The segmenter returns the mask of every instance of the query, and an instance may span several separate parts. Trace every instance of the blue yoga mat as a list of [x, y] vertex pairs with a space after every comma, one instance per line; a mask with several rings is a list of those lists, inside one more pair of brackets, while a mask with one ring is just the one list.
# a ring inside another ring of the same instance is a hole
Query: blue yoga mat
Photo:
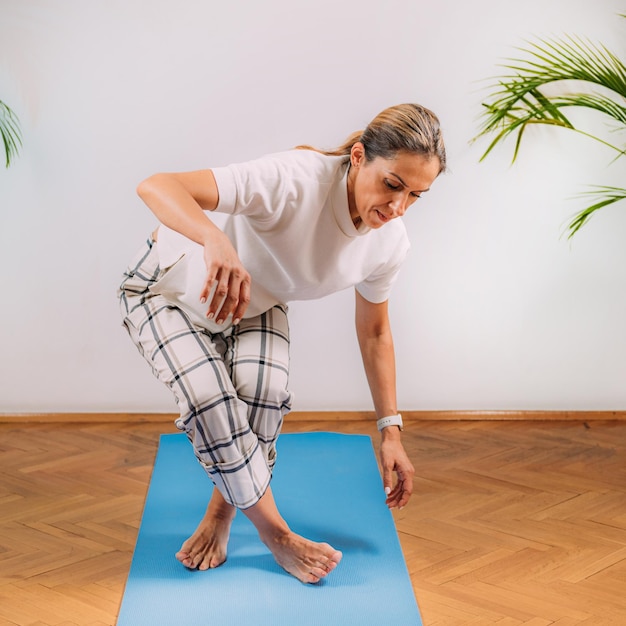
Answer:
[[213, 486], [196, 459], [184, 434], [162, 435], [143, 514], [141, 525], [117, 624], [121, 626], [190, 626], [201, 625], [308, 626], [324, 624], [330, 626], [422, 626], [420, 616], [392, 516], [384, 502], [384, 492], [370, 436], [327, 433], [281, 434], [278, 443], [278, 458], [271, 486], [280, 511], [294, 531], [314, 541], [326, 541], [344, 553], [341, 563], [329, 576], [313, 586], [301, 583], [278, 566], [247, 518], [239, 511], [233, 523], [226, 564], [207, 571], [189, 571], [174, 558], [183, 541], [194, 531], [205, 510]]

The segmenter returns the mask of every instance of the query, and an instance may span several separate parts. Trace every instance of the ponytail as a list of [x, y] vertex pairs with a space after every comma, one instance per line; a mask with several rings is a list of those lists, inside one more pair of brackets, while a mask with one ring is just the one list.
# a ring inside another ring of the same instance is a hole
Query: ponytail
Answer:
[[302, 145], [296, 146], [296, 149], [301, 149], [312, 150], [328, 156], [349, 156], [353, 145], [362, 139], [363, 131], [356, 131], [347, 138], [343, 144], [333, 150], [324, 150], [318, 149], [309, 145]]
[[297, 146], [297, 149], [313, 150], [328, 156], [349, 156], [353, 145], [358, 142], [363, 143], [366, 161], [371, 161], [378, 157], [389, 159], [394, 158], [400, 151], [421, 155], [427, 158], [438, 158], [441, 172], [446, 170], [446, 153], [439, 121], [433, 112], [417, 104], [402, 104], [387, 108], [374, 118], [364, 131], [359, 131], [351, 134], [342, 145], [332, 151], [325, 151], [306, 145]]

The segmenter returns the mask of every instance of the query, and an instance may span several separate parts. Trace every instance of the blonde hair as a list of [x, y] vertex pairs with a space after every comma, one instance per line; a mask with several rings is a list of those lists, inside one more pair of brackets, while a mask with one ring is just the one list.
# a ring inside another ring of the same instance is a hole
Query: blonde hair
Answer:
[[353, 145], [359, 141], [363, 144], [366, 161], [371, 161], [378, 157], [389, 159], [394, 158], [398, 152], [407, 152], [424, 156], [429, 159], [436, 157], [440, 163], [440, 173], [446, 170], [446, 153], [438, 118], [432, 111], [417, 104], [408, 103], [392, 106], [379, 113], [364, 130], [352, 133], [343, 144], [333, 150], [325, 151], [306, 145], [297, 146], [298, 149], [314, 150], [329, 156], [349, 156]]

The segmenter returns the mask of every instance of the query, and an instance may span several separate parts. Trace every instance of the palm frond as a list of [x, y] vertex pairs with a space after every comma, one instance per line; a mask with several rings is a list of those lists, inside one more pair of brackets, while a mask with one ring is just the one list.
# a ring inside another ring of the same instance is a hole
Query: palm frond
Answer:
[[[472, 141], [491, 134], [492, 139], [481, 157], [481, 161], [502, 141], [510, 135], [516, 135], [512, 161], [516, 160], [525, 131], [532, 124], [545, 124], [569, 129], [598, 141], [616, 151], [616, 159], [626, 155], [626, 146], [619, 147], [602, 138], [574, 126], [565, 113], [573, 107], [596, 111], [618, 125], [617, 130], [626, 128], [626, 67], [620, 59], [604, 46], [595, 44], [586, 39], [571, 36], [562, 39], [540, 40], [518, 50], [523, 54], [522, 58], [507, 59], [503, 66], [507, 72], [491, 86], [492, 93], [483, 104], [479, 132]], [[568, 226], [569, 239], [601, 208], [626, 199], [626, 189], [614, 187], [598, 186], [581, 195], [590, 197], [592, 203], [574, 217]], [[575, 82], [577, 93], [557, 92], [553, 85], [564, 81]]]
[[618, 123], [626, 126], [626, 106], [620, 104], [610, 98], [597, 94], [574, 93], [560, 96], [554, 96], [551, 100], [555, 107], [569, 107], [573, 106], [582, 107], [593, 109], [610, 117]]
[[5, 164], [8, 168], [12, 159], [17, 155], [22, 144], [22, 138], [18, 118], [7, 105], [0, 101], [0, 131], [5, 151]]
[[[518, 132], [513, 161], [517, 156], [522, 135], [528, 123], [539, 123], [555, 125], [576, 130], [561, 109], [573, 106], [595, 109], [622, 124], [626, 122], [626, 108], [617, 101], [626, 96], [626, 68], [623, 62], [606, 48], [579, 38], [569, 37], [562, 40], [543, 40], [520, 50], [529, 56], [525, 59], [511, 59], [504, 67], [511, 72], [498, 80], [488, 101], [484, 103], [482, 126], [474, 141], [485, 135], [496, 133], [496, 137], [488, 147], [481, 160], [501, 141], [510, 134]], [[601, 86], [613, 96], [589, 93], [549, 96], [542, 90], [545, 86], [560, 81], [583, 81], [591, 87]], [[614, 146], [593, 135], [587, 135], [622, 153], [623, 149]]]
[[[496, 131], [499, 132], [485, 151], [480, 160], [484, 160], [494, 147], [507, 136], [516, 132], [518, 133], [512, 160], [514, 163], [518, 154], [523, 134], [529, 124], [545, 124], [558, 126], [574, 130], [574, 127], [564, 114], [560, 111], [560, 107], [556, 105], [537, 91], [533, 91], [523, 97], [522, 102], [523, 106], [512, 107], [506, 110], [493, 111], [495, 121], [481, 135]], [[493, 105], [485, 104], [488, 109]]]
[[519, 48], [520, 52], [530, 57], [523, 60], [511, 58], [509, 63], [502, 66], [514, 72], [509, 78], [523, 78], [535, 86], [565, 80], [578, 80], [598, 85], [611, 90], [622, 97], [626, 97], [626, 68], [623, 62], [606, 47], [578, 37], [568, 37], [558, 40], [541, 40], [537, 43], [530, 43], [528, 48]]
[[571, 239], [582, 226], [592, 217], [595, 212], [604, 207], [626, 199], [626, 189], [607, 186], [596, 186], [586, 192], [582, 192], [579, 196], [589, 196], [597, 201], [577, 214], [568, 226], [569, 234], [567, 239]]

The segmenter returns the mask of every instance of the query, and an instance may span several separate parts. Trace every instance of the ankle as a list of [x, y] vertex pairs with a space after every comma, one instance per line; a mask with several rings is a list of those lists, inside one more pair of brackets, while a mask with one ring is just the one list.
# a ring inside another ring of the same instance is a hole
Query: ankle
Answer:
[[212, 499], [209, 504], [207, 511], [207, 514], [214, 519], [226, 521], [231, 521], [234, 519], [237, 509], [233, 506], [221, 499]]
[[266, 529], [263, 532], [259, 531], [259, 536], [262, 542], [271, 550], [276, 547], [279, 547], [287, 544], [293, 533], [286, 525], [283, 527], [277, 527]]

